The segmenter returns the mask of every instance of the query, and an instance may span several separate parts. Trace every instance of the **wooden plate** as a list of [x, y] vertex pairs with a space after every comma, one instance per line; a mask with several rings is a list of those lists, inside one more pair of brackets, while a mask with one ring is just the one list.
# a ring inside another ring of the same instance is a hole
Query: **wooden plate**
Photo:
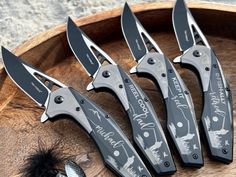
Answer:
[[[38, 106], [20, 90], [16, 87], [6, 74], [1, 65], [0, 68], [0, 176], [18, 176], [20, 168], [24, 162], [25, 158], [37, 147], [39, 138], [45, 142], [49, 146], [60, 138], [64, 153], [75, 156], [77, 160], [85, 171], [88, 177], [100, 176], [101, 177], [109, 177], [114, 176], [103, 164], [99, 153], [94, 143], [79, 126], [69, 119], [65, 119], [52, 122], [48, 120], [45, 124], [40, 123], [39, 118], [44, 110]], [[72, 54], [67, 43], [65, 32], [65, 23], [37, 36], [16, 48], [14, 52], [26, 61], [67, 85], [69, 85], [82, 92], [111, 114], [124, 131], [130, 138], [131, 132], [128, 119], [120, 104], [111, 94], [103, 92], [95, 93], [94, 91], [86, 92], [86, 86], [91, 80]], [[236, 7], [224, 5], [204, 3], [192, 3], [188, 5], [192, 10], [193, 15], [213, 48], [216, 52], [232, 90], [234, 101], [236, 98]], [[128, 72], [135, 63], [124, 39], [121, 32], [120, 23], [120, 19], [121, 9], [114, 10], [82, 18], [76, 20], [76, 23], [103, 49], [119, 64]], [[172, 3], [151, 3], [153, 4], [137, 5], [132, 7], [140, 21], [155, 40], [163, 51], [171, 60], [180, 54], [173, 30], [171, 21]], [[229, 165], [222, 164], [209, 159], [206, 151], [204, 149], [204, 154], [205, 166], [200, 169], [187, 168], [181, 167], [175, 152], [173, 151], [178, 172], [173, 176], [236, 176], [236, 159]], [[150, 80], [132, 75], [134, 79], [144, 90], [150, 98], [165, 128], [165, 110], [160, 92]], [[201, 115], [202, 103], [201, 90], [198, 80], [193, 72], [175, 65], [183, 78], [191, 92], [195, 106], [197, 118], [200, 119]], [[206, 149], [205, 143], [203, 142], [203, 148]]]

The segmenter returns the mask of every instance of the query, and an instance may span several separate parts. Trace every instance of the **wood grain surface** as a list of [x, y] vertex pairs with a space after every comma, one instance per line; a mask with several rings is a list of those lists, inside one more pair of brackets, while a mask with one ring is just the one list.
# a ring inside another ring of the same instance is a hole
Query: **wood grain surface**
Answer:
[[[14, 84], [6, 74], [1, 65], [0, 68], [0, 176], [5, 177], [20, 176], [19, 169], [24, 162], [26, 157], [37, 148], [39, 138], [49, 146], [57, 140], [61, 140], [61, 144], [63, 147], [63, 152], [73, 157], [82, 167], [88, 177], [114, 177], [113, 173], [104, 166], [97, 148], [93, 142], [80, 127], [66, 116], [61, 116], [63, 119], [41, 123], [39, 118], [44, 110], [38, 106], [18, 88]], [[112, 115], [128, 137], [131, 139], [131, 129], [126, 114], [119, 103], [114, 96], [109, 93], [92, 91], [86, 92], [86, 86], [91, 80], [72, 54], [67, 43], [65, 32], [65, 23], [37, 36], [18, 47], [13, 51], [24, 60], [65, 84], [73, 87], [89, 97], [105, 110]], [[192, 3], [188, 6], [192, 8], [192, 13], [217, 55], [222, 66], [227, 79], [230, 83], [235, 107], [236, 91], [236, 7], [232, 6], [221, 5], [202, 3]], [[135, 63], [124, 39], [121, 32], [120, 23], [121, 8], [115, 10], [75, 20], [89, 36], [120, 65], [128, 72]], [[149, 4], [132, 6], [138, 18], [166, 55], [171, 60], [180, 55], [171, 22], [171, 14], [173, 3], [153, 3]], [[171, 147], [178, 170], [174, 176], [188, 177], [191, 176], [206, 176], [210, 177], [221, 176], [236, 176], [236, 158], [229, 166], [209, 159], [206, 149], [206, 143], [202, 141], [204, 153], [205, 166], [200, 169], [182, 167], [176, 154]], [[166, 116], [164, 103], [162, 99], [160, 91], [149, 79], [143, 78], [139, 78], [135, 75], [131, 76], [144, 90], [151, 100], [164, 128], [166, 125]], [[192, 71], [182, 68], [178, 65], [175, 65], [192, 94], [198, 122], [201, 116], [202, 104], [202, 94], [198, 79]]]

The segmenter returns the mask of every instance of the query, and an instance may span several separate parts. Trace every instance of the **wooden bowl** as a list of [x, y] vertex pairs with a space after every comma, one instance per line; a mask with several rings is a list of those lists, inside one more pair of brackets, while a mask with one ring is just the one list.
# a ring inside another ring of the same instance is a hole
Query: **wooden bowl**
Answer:
[[[45, 124], [40, 123], [39, 117], [44, 110], [38, 106], [18, 88], [14, 84], [6, 74], [2, 66], [0, 68], [0, 176], [15, 176], [19, 175], [19, 169], [22, 165], [26, 157], [37, 148], [39, 138], [49, 146], [60, 138], [64, 153], [75, 156], [77, 160], [85, 171], [88, 177], [100, 176], [101, 177], [110, 177], [114, 174], [104, 166], [97, 148], [94, 143], [79, 126], [69, 119], [64, 119], [52, 122], [48, 120]], [[111, 114], [130, 139], [131, 132], [128, 119], [119, 102], [109, 93], [102, 92], [96, 93], [94, 91], [86, 92], [86, 86], [91, 80], [73, 55], [68, 45], [65, 32], [66, 28], [64, 24], [47, 31], [39, 35], [16, 48], [14, 52], [24, 60], [65, 84], [69, 85], [82, 92]], [[190, 7], [194, 17], [207, 38], [210, 44], [216, 52], [222, 66], [227, 79], [230, 83], [233, 95], [233, 100], [236, 100], [236, 6], [205, 3], [191, 3], [187, 5]], [[121, 32], [120, 21], [121, 8], [110, 11], [82, 18], [75, 20], [78, 25], [103, 49], [119, 64], [128, 72], [135, 63], [125, 41]], [[157, 3], [143, 4], [132, 6], [132, 10], [134, 11], [141, 22], [158, 44], [163, 51], [171, 60], [180, 54], [172, 26], [171, 18], [173, 3], [163, 3]], [[205, 166], [200, 169], [185, 168], [180, 165], [179, 160], [175, 152], [172, 150], [178, 170], [174, 176], [236, 176], [236, 158], [229, 166], [209, 159], [204, 140], [203, 142]], [[150, 98], [165, 128], [166, 112], [160, 92], [150, 80], [132, 75], [134, 79], [144, 90]], [[186, 69], [176, 65], [179, 72], [183, 78], [191, 92], [195, 106], [196, 114], [199, 121], [202, 108], [202, 94], [198, 79], [192, 71]]]

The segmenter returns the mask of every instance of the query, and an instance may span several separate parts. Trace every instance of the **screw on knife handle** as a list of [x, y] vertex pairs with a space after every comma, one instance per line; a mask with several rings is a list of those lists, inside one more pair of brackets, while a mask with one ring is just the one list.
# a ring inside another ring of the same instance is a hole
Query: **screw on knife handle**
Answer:
[[101, 154], [106, 165], [107, 165], [120, 176], [124, 177], [131, 176], [144, 176], [151, 177], [151, 176], [140, 158], [129, 141], [115, 122], [100, 108], [94, 103], [87, 98], [82, 95], [78, 92], [71, 88], [61, 88], [51, 93], [49, 100], [48, 106], [46, 112], [49, 118], [53, 118], [54, 116], [62, 114], [66, 114], [72, 116], [87, 132], [95, 142]]
[[93, 88], [100, 88], [104, 87], [109, 89], [113, 91], [119, 99], [122, 104], [124, 108], [127, 112], [131, 123], [134, 141], [145, 157], [151, 163], [155, 170], [159, 175], [164, 174], [173, 174], [176, 170], [166, 139], [159, 121], [153, 108], [149, 100], [142, 90], [138, 87], [136, 83], [123, 71], [123, 69], [116, 65], [105, 65], [100, 67], [96, 76], [92, 82]]
[[223, 162], [228, 163], [232, 162], [233, 158], [233, 120], [232, 122], [233, 113], [231, 92], [228, 84], [225, 78], [221, 67], [214, 52], [210, 49], [206, 47], [197, 45], [189, 49], [181, 58], [181, 63], [193, 65], [198, 71], [200, 76], [204, 95], [204, 106], [201, 120], [203, 127], [205, 136], [207, 140], [211, 156], [215, 159]]

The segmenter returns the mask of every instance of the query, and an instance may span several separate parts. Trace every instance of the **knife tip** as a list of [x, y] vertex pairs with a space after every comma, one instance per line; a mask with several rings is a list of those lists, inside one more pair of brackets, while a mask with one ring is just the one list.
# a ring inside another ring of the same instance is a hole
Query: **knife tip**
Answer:
[[126, 1], [123, 9], [123, 13], [128, 10], [131, 11], [130, 7], [127, 1]]
[[69, 15], [67, 21], [67, 26], [68, 28], [69, 24], [73, 23], [73, 21], [71, 17]]
[[1, 46], [2, 56], [10, 52], [10, 51], [3, 46]]

